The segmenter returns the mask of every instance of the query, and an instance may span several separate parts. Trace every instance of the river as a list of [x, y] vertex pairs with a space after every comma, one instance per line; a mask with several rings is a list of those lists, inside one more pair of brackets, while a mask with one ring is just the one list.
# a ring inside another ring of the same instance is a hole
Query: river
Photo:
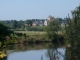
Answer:
[[55, 46], [51, 43], [42, 43], [40, 44], [18, 44], [12, 45], [7, 47], [6, 54], [7, 52], [7, 58], [4, 60], [52, 60], [50, 59], [55, 60], [64, 60], [65, 50], [66, 49], [62, 46], [58, 46], [54, 47]]

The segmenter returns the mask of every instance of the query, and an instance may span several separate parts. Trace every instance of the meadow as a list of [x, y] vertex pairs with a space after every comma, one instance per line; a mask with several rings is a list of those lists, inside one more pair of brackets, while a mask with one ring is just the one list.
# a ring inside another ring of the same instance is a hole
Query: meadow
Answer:
[[16, 33], [23, 33], [24, 34], [25, 33], [27, 35], [36, 35], [45, 34], [47, 32], [41, 31], [13, 31]]

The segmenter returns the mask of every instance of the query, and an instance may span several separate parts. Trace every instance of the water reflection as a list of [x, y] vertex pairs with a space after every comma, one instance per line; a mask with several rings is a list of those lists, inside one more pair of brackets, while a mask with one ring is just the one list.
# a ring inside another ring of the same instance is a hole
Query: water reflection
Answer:
[[47, 50], [47, 55], [49, 58], [49, 60], [64, 60], [65, 56], [65, 48], [64, 47], [60, 48], [62, 47], [52, 46], [51, 44], [50, 49]]
[[[3, 50], [6, 50], [7, 54], [7, 56], [5, 60], [63, 60], [64, 57], [63, 56], [65, 52], [65, 50], [62, 46], [58, 47], [60, 46], [56, 47], [53, 47], [55, 46], [51, 43], [43, 43], [39, 44], [17, 44], [10, 46], [9, 46]], [[1, 60], [1, 59], [0, 58], [0, 60]], [[3, 60], [4, 60], [4, 59], [3, 58]]]

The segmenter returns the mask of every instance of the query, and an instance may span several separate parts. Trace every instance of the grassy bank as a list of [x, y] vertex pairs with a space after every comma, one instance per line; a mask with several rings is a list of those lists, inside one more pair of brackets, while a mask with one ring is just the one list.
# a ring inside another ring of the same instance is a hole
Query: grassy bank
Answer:
[[[46, 42], [47, 40], [47, 42], [52, 40], [50, 39], [49, 39], [45, 31], [13, 31], [16, 33], [26, 34], [26, 38], [23, 39], [26, 40], [28, 42]], [[58, 35], [60, 39], [64, 37], [62, 32], [60, 31], [58, 31]]]
[[48, 39], [46, 35], [46, 32], [40, 31], [14, 31], [15, 33], [19, 33], [26, 34], [26, 36], [25, 40], [28, 42], [37, 42], [35, 41], [39, 42], [48, 41]]
[[[19, 44], [24, 43], [37, 43], [48, 42], [52, 42], [54, 40], [49, 39], [46, 33], [47, 32], [41, 31], [13, 31], [16, 33], [12, 34], [11, 33], [11, 37], [7, 37], [5, 41], [4, 42], [5, 46], [4, 46], [3, 45], [1, 41], [0, 46], [1, 48], [3, 46], [4, 47], [8, 45], [14, 44], [17, 43]], [[61, 41], [62, 41], [64, 37], [61, 31], [58, 32], [58, 36], [60, 40]]]

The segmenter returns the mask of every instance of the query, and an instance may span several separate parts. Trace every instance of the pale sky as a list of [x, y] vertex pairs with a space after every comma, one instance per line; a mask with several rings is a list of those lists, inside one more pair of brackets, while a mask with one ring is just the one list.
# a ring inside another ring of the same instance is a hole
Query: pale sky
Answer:
[[14, 21], [14, 19], [19, 20], [34, 19], [45, 19], [50, 15], [54, 16], [55, 17], [65, 18], [68, 14], [69, 13], [70, 15], [70, 10], [74, 10], [78, 5], [79, 7], [80, 1], [80, 0], [0, 0], [0, 20], [9, 20], [13, 19]]

